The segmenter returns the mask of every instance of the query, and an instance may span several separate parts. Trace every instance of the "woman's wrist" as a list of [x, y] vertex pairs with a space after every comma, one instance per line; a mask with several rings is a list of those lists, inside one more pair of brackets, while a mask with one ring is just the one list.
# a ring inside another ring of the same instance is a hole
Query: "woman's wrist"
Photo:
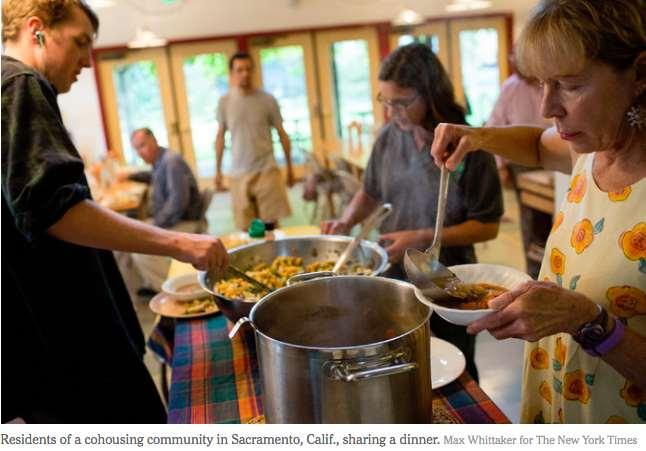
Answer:
[[573, 293], [576, 295], [574, 307], [572, 310], [571, 321], [569, 321], [569, 326], [566, 332], [574, 336], [582, 326], [592, 321], [599, 316], [599, 305], [595, 303], [586, 297], [578, 293]]

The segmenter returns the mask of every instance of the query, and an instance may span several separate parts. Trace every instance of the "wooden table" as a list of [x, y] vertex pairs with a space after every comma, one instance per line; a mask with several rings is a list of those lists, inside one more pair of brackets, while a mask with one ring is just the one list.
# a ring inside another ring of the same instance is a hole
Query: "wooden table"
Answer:
[[103, 206], [122, 213], [133, 211], [136, 212], [138, 217], [145, 216], [145, 205], [148, 188], [148, 184], [131, 181], [122, 181], [111, 184], [107, 189], [102, 190], [96, 194], [95, 198], [98, 203]]

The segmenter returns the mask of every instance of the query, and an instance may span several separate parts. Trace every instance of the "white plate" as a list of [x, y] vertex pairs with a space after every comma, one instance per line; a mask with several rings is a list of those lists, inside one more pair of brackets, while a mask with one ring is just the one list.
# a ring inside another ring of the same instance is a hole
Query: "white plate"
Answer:
[[432, 336], [430, 340], [431, 356], [431, 369], [432, 389], [436, 389], [444, 386], [456, 380], [465, 370], [466, 364], [465, 358], [462, 352], [454, 345], [444, 340]]
[[[178, 301], [188, 301], [199, 298], [209, 296], [209, 294], [200, 287], [197, 274], [193, 272], [181, 275], [166, 280], [161, 287], [163, 292]], [[189, 286], [193, 286], [193, 289], [189, 291], [178, 291], [180, 288]]]
[[183, 319], [192, 318], [196, 318], [211, 315], [219, 311], [218, 307], [215, 303], [211, 304], [207, 310], [201, 312], [188, 314], [185, 311], [187, 307], [187, 302], [179, 301], [163, 292], [154, 296], [149, 303], [149, 308], [155, 313], [165, 317]]

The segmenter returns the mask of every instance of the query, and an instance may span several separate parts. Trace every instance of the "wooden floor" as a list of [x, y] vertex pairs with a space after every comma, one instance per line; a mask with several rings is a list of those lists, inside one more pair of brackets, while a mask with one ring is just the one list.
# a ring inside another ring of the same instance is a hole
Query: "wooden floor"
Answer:
[[[480, 384], [483, 389], [513, 422], [519, 422], [520, 384], [522, 365], [523, 345], [521, 341], [512, 339], [499, 342], [485, 332], [477, 337], [476, 360], [480, 375]], [[518, 206], [512, 191], [504, 191], [505, 218], [501, 225], [499, 234], [496, 240], [477, 245], [476, 250], [480, 262], [501, 264], [525, 270], [518, 218]], [[216, 193], [207, 214], [209, 221], [209, 232], [215, 235], [234, 232], [229, 193]], [[304, 203], [301, 199], [302, 185], [298, 184], [291, 189], [289, 195], [293, 211], [293, 215], [282, 222], [283, 226], [297, 225], [309, 223], [313, 205]], [[148, 308], [145, 299], [135, 300], [135, 306], [145, 334], [148, 335], [154, 323], [155, 318]], [[160, 380], [160, 365], [150, 351], [146, 355], [145, 362], [159, 387]]]

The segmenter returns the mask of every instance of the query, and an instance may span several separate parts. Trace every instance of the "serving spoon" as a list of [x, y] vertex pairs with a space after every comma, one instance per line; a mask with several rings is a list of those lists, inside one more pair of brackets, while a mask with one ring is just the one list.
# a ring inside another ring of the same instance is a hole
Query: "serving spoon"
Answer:
[[441, 248], [441, 239], [445, 215], [448, 190], [449, 172], [444, 163], [441, 168], [436, 220], [433, 240], [430, 246], [423, 252], [413, 248], [409, 248], [405, 252], [403, 261], [406, 273], [410, 281], [425, 294], [436, 300], [455, 300], [456, 296], [450, 294], [461, 282], [455, 274], [439, 262], [439, 256]]

